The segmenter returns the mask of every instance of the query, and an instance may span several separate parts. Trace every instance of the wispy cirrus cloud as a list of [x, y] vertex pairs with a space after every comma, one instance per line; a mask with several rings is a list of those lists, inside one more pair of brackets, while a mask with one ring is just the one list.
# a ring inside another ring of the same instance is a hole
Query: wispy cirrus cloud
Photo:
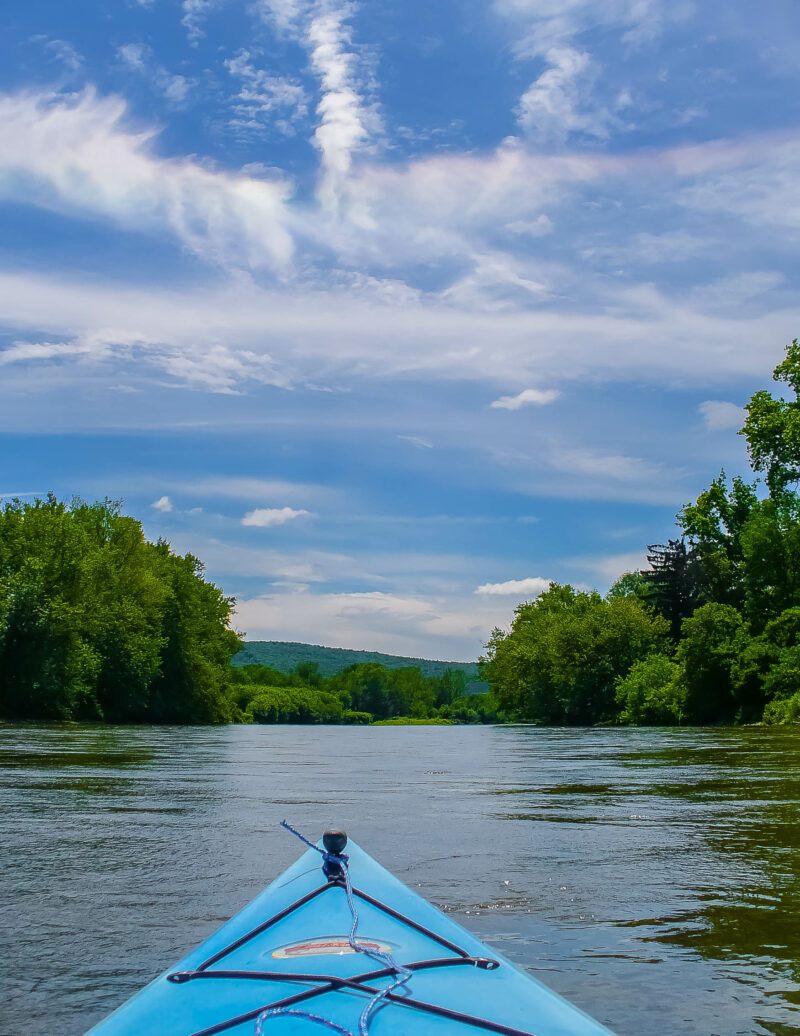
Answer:
[[592, 102], [591, 98], [598, 73], [595, 64], [588, 53], [573, 47], [561, 46], [548, 49], [546, 56], [548, 66], [523, 94], [517, 108], [517, 116], [521, 128], [529, 139], [541, 144], [563, 145], [570, 136], [576, 133], [598, 138], [607, 138], [613, 117], [608, 108]]
[[40, 34], [31, 37], [31, 42], [39, 43], [55, 60], [61, 63], [67, 72], [76, 73], [82, 71], [85, 65], [84, 59], [73, 44], [69, 41]]
[[[118, 97], [101, 97], [88, 89], [76, 95], [26, 93], [0, 96], [0, 127], [7, 145], [0, 159], [0, 195], [47, 208], [111, 219], [123, 228], [162, 234], [166, 227], [175, 239], [202, 257], [230, 269], [268, 270], [291, 277], [293, 259], [302, 240], [338, 255], [347, 270], [345, 288], [395, 293], [404, 305], [415, 289], [398, 278], [386, 280], [386, 269], [399, 270], [411, 262], [452, 264], [454, 277], [445, 287], [455, 302], [481, 297], [488, 303], [512, 291], [534, 302], [571, 290], [567, 267], [488, 247], [499, 226], [539, 226], [545, 206], [553, 212], [596, 183], [641, 183], [646, 175], [658, 195], [657, 176], [685, 182], [677, 201], [684, 208], [707, 205], [706, 191], [713, 191], [716, 206], [727, 204], [722, 186], [732, 167], [744, 166], [743, 176], [754, 178], [752, 152], [757, 149], [765, 183], [783, 178], [791, 147], [785, 141], [719, 142], [697, 147], [625, 155], [532, 156], [511, 141], [482, 156], [437, 156], [398, 166], [384, 164], [351, 166], [352, 151], [343, 151], [334, 193], [347, 199], [350, 223], [330, 226], [315, 212], [292, 204], [292, 188], [285, 179], [222, 171], [194, 161], [159, 158], [155, 150], [155, 130], [129, 130], [125, 103]], [[792, 212], [790, 188], [786, 180], [781, 202]], [[741, 215], [752, 224], [757, 214], [750, 206]], [[379, 264], [380, 277], [357, 268]], [[778, 215], [764, 214], [765, 227]]]
[[578, 36], [599, 28], [616, 28], [620, 34], [620, 43], [630, 46], [640, 46], [657, 39], [667, 23], [684, 20], [690, 16], [694, 6], [690, 0], [574, 0], [494, 0], [493, 7], [496, 12], [514, 23], [521, 34], [514, 46], [519, 55], [539, 54], [553, 45], [561, 44]]
[[234, 115], [231, 124], [237, 132], [259, 135], [274, 129], [287, 136], [297, 132], [297, 123], [307, 117], [309, 99], [305, 89], [296, 77], [275, 74], [260, 66], [257, 56], [248, 49], [242, 49], [232, 58], [224, 60], [224, 64], [230, 75], [239, 81], [241, 86], [231, 105]]
[[125, 126], [126, 104], [119, 96], [100, 97], [89, 87], [75, 95], [24, 92], [0, 97], [0, 124], [5, 142], [1, 162], [0, 196], [60, 211], [89, 214], [113, 220], [122, 227], [163, 234], [165, 228], [182, 244], [211, 262], [286, 270], [292, 259], [292, 237], [286, 226], [289, 185], [210, 169], [194, 161], [159, 158], [153, 151], [154, 130], [133, 132]]
[[696, 212], [724, 214], [740, 219], [754, 227], [771, 227], [792, 235], [795, 242], [800, 228], [800, 183], [796, 174], [800, 157], [800, 139], [792, 133], [769, 141], [769, 159], [765, 162], [765, 155], [753, 151], [730, 168], [709, 169], [708, 175], [695, 184], [688, 184], [677, 195], [676, 200]]
[[[383, 378], [414, 373], [433, 379], [467, 378], [516, 383], [551, 377], [625, 377], [718, 379], [721, 354], [730, 378], [752, 375], [762, 370], [766, 360], [752, 349], [753, 339], [778, 342], [771, 351], [777, 360], [787, 324], [800, 318], [800, 306], [748, 319], [739, 314], [709, 313], [682, 305], [652, 289], [644, 296], [619, 292], [613, 312], [591, 308], [581, 314], [552, 308], [540, 314], [523, 309], [484, 310], [427, 299], [399, 308], [380, 299], [352, 297], [346, 292], [310, 288], [280, 292], [240, 282], [183, 289], [136, 289], [125, 286], [81, 284], [64, 278], [0, 272], [1, 323], [28, 333], [42, 326], [41, 298], [48, 297], [45, 341], [21, 340], [0, 353], [1, 362], [18, 365], [79, 360], [83, 364], [136, 358], [186, 385], [218, 392], [232, 392], [251, 382], [286, 387], [312, 375], [315, 380], [355, 375]], [[630, 466], [622, 455], [575, 457], [559, 452], [564, 464], [580, 463], [587, 471], [613, 470], [619, 474]], [[533, 332], [539, 337], [535, 348], [530, 347]]]
[[183, 104], [196, 84], [194, 80], [182, 75], [169, 73], [165, 67], [155, 60], [152, 48], [139, 42], [131, 42], [117, 47], [118, 58], [126, 67], [139, 74], [155, 87], [170, 104], [179, 106]]

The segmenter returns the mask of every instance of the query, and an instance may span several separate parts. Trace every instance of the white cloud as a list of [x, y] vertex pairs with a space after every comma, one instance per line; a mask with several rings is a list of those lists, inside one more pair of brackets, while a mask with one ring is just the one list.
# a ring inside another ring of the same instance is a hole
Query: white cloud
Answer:
[[588, 447], [556, 447], [552, 449], [549, 460], [554, 467], [581, 475], [588, 475], [623, 482], [639, 482], [648, 477], [657, 479], [660, 473], [653, 469], [653, 464], [649, 459]]
[[372, 591], [352, 593], [282, 592], [249, 599], [238, 597], [235, 624], [245, 631], [248, 639], [293, 639], [336, 646], [455, 661], [471, 661], [476, 659], [486, 643], [493, 627], [509, 623], [512, 610], [492, 601], [454, 595], [423, 597], [407, 594]]
[[377, 119], [375, 111], [365, 108], [355, 73], [355, 57], [349, 48], [351, 44], [350, 29], [346, 22], [353, 10], [349, 4], [338, 8], [320, 9], [311, 20], [306, 35], [312, 68], [319, 77], [322, 94], [316, 110], [321, 119], [314, 134], [314, 143], [321, 153], [322, 177], [319, 188], [320, 201], [326, 210], [337, 212], [343, 188], [350, 172], [353, 153], [365, 144]]
[[216, 0], [182, 0], [182, 16], [181, 23], [186, 29], [189, 40], [192, 45], [196, 45], [200, 39], [205, 36], [203, 25], [210, 10], [215, 6]]
[[700, 404], [698, 409], [703, 418], [707, 430], [714, 431], [737, 429], [742, 426], [746, 416], [745, 410], [739, 405], [729, 402], [713, 400], [709, 400]]
[[548, 47], [570, 41], [577, 36], [599, 27], [615, 27], [622, 31], [621, 41], [629, 46], [637, 47], [654, 39], [661, 33], [665, 22], [683, 20], [691, 15], [693, 8], [692, 0], [493, 0], [496, 12], [512, 20], [517, 37], [515, 48], [519, 55], [539, 54]]
[[301, 16], [307, 12], [310, 6], [309, 0], [255, 0], [254, 8], [263, 20], [281, 32], [286, 32], [294, 28]]
[[233, 128], [245, 134], [274, 127], [284, 134], [295, 133], [294, 123], [306, 117], [308, 108], [306, 91], [298, 81], [290, 77], [275, 75], [257, 65], [250, 51], [243, 49], [233, 58], [225, 60], [224, 64], [230, 74], [241, 81], [242, 86], [232, 103], [234, 117], [231, 124]]
[[591, 103], [597, 72], [588, 53], [569, 47], [553, 47], [547, 51], [546, 58], [550, 67], [540, 75], [521, 97], [517, 111], [520, 126], [529, 138], [540, 143], [563, 144], [571, 134], [578, 132], [600, 138], [607, 138], [613, 118], [608, 110]]
[[[133, 132], [125, 127], [125, 105], [117, 98], [99, 98], [90, 91], [74, 97], [29, 94], [0, 97], [0, 195], [75, 215], [91, 214], [137, 232], [164, 233], [236, 275], [225, 281], [141, 288], [60, 277], [0, 271], [1, 322], [19, 342], [3, 353], [3, 363], [137, 363], [148, 377], [156, 370], [202, 390], [235, 392], [248, 381], [284, 386], [342, 378], [397, 375], [488, 380], [493, 384], [536, 384], [548, 378], [686, 378], [749, 377], [764, 369], [765, 358], [751, 342], [785, 341], [785, 328], [798, 321], [798, 301], [787, 282], [781, 310], [763, 275], [748, 283], [773, 303], [769, 313], [728, 312], [701, 292], [674, 295], [651, 284], [621, 283], [603, 268], [595, 277], [576, 267], [500, 251], [486, 244], [501, 226], [537, 220], [543, 205], [571, 204], [596, 182], [645, 192], [635, 204], [646, 209], [679, 179], [705, 182], [736, 165], [751, 168], [756, 151], [769, 179], [772, 162], [786, 164], [785, 142], [768, 139], [621, 155], [531, 156], [516, 144], [505, 144], [491, 154], [435, 156], [403, 164], [358, 164], [343, 187], [346, 215], [334, 229], [315, 206], [292, 205], [287, 185], [154, 155], [152, 131]], [[405, 281], [407, 262], [451, 273], [442, 288], [424, 291]], [[275, 279], [248, 280], [241, 267], [274, 270]]]
[[[0, 325], [24, 334], [46, 333], [45, 344], [21, 344], [2, 354], [6, 363], [39, 360], [57, 355], [62, 365], [73, 357], [84, 365], [135, 357], [143, 374], [145, 363], [199, 389], [230, 392], [248, 380], [285, 387], [309, 376], [319, 379], [417, 374], [426, 378], [454, 378], [506, 383], [571, 375], [574, 379], [600, 375], [607, 378], [694, 379], [697, 384], [718, 384], [721, 369], [729, 379], [758, 376], [771, 361], [769, 351], [753, 350], [752, 341], [783, 343], [787, 326], [800, 326], [800, 306], [751, 318], [743, 315], [709, 314], [661, 295], [654, 289], [645, 293], [615, 292], [607, 285], [602, 309], [584, 305], [583, 311], [553, 307], [534, 313], [523, 308], [487, 311], [424, 300], [401, 307], [332, 290], [272, 291], [244, 282], [179, 290], [74, 283], [64, 278], [0, 271]], [[563, 462], [591, 471], [597, 457], [563, 456]], [[772, 351], [775, 362], [781, 353], [778, 343]]]
[[[403, 165], [352, 163], [349, 149], [321, 156], [328, 204], [341, 195], [349, 220], [333, 224], [313, 208], [292, 207], [290, 186], [279, 179], [217, 171], [192, 160], [160, 159], [153, 154], [154, 131], [127, 132], [125, 104], [117, 97], [101, 98], [88, 91], [70, 98], [52, 94], [0, 96], [0, 133], [6, 143], [0, 162], [0, 194], [37, 205], [113, 219], [126, 228], [163, 234], [165, 226], [181, 242], [205, 258], [233, 268], [270, 268], [290, 278], [294, 239], [338, 255], [348, 274], [338, 274], [344, 289], [412, 300], [420, 293], [401, 279], [367, 275], [367, 268], [403, 270], [406, 263], [450, 264], [458, 278], [447, 287], [452, 302], [497, 297], [527, 305], [576, 290], [566, 268], [492, 250], [487, 243], [500, 226], [538, 232], [542, 206], [564, 204], [585, 184], [616, 179], [639, 186], [646, 180], [661, 197], [664, 187], [654, 178], [662, 175], [705, 181], [722, 167], [751, 162], [755, 150], [769, 168], [776, 145], [769, 140], [700, 146], [658, 154], [532, 156], [511, 140], [484, 156], [462, 155], [430, 156]], [[314, 276], [309, 254], [303, 256], [305, 277]], [[694, 204], [688, 188], [679, 196], [684, 205]], [[320, 280], [331, 285], [330, 270], [320, 271]], [[786, 161], [782, 149], [777, 147], [777, 163]]]
[[497, 310], [521, 303], [540, 302], [551, 297], [553, 293], [545, 280], [538, 277], [543, 272], [541, 263], [506, 253], [496, 252], [473, 253], [468, 256], [470, 267], [467, 273], [441, 292], [441, 298], [455, 305]]
[[741, 307], [752, 301], [761, 297], [784, 285], [785, 277], [781, 273], [774, 271], [745, 271], [735, 275], [718, 279], [706, 284], [698, 285], [691, 294], [707, 307], [724, 308], [729, 310], [733, 307]]
[[352, 555], [320, 550], [282, 551], [249, 546], [184, 531], [175, 535], [171, 541], [174, 548], [180, 552], [188, 551], [201, 558], [214, 579], [225, 579], [228, 584], [236, 578], [261, 579], [270, 583], [280, 582], [294, 586], [299, 583], [317, 584], [336, 583], [357, 578], [374, 584], [382, 581], [380, 576], [368, 568]]
[[[531, 442], [529, 449], [493, 450], [491, 457], [495, 469], [506, 468], [510, 473], [511, 486], [518, 492], [541, 496], [589, 500], [631, 501], [671, 506], [692, 494], [692, 482], [682, 457], [679, 465], [665, 463], [658, 451], [639, 457], [592, 446], [566, 445], [551, 434], [546, 433]], [[592, 435], [591, 425], [588, 434]]]
[[143, 44], [139, 43], [129, 43], [117, 47], [117, 54], [121, 61], [130, 68], [140, 72], [144, 72], [146, 68], [146, 59], [150, 54], [150, 48]]
[[592, 245], [583, 249], [580, 254], [584, 259], [595, 260], [605, 265], [610, 262], [628, 264], [656, 264], [682, 262], [695, 256], [713, 252], [715, 245], [713, 238], [681, 229], [659, 233], [641, 232], [634, 235], [628, 240], [608, 245]]
[[49, 39], [46, 37], [40, 36], [33, 38], [43, 43], [43, 46], [48, 50], [71, 72], [77, 72], [82, 69], [84, 62], [83, 57], [69, 41], [58, 39]]
[[301, 517], [309, 515], [310, 512], [304, 509], [296, 509], [286, 506], [281, 508], [260, 508], [246, 513], [241, 522], [243, 526], [259, 527], [260, 528], [281, 525]]
[[119, 46], [116, 53], [124, 65], [146, 78], [167, 101], [176, 106], [181, 105], [187, 98], [192, 88], [196, 85], [194, 81], [182, 75], [169, 73], [165, 68], [154, 60], [152, 48], [140, 43], [129, 43]]
[[368, 78], [360, 68], [361, 61], [353, 45], [349, 20], [357, 8], [354, 3], [316, 2], [305, 0], [256, 0], [255, 11], [280, 34], [288, 34], [308, 51], [311, 70], [319, 79], [321, 95], [316, 110], [319, 120], [312, 140], [321, 157], [321, 175], [317, 194], [324, 210], [332, 214], [340, 214], [340, 206], [351, 171], [354, 154], [368, 145], [370, 138], [379, 132], [381, 124], [376, 105], [366, 103], [364, 96]]
[[493, 409], [517, 410], [526, 405], [545, 405], [554, 401], [561, 393], [557, 390], [543, 390], [531, 388], [522, 391], [514, 396], [504, 396], [495, 400], [490, 404]]
[[511, 596], [531, 598], [535, 597], [546, 591], [551, 584], [551, 580], [539, 577], [529, 577], [517, 580], [510, 580], [499, 583], [487, 583], [480, 586], [475, 590], [475, 594], [494, 596]]
[[192, 342], [189, 346], [164, 342], [159, 338], [149, 338], [137, 331], [132, 332], [110, 326], [100, 331], [88, 331], [63, 342], [39, 342], [17, 341], [0, 352], [0, 365], [92, 360], [96, 363], [122, 359], [126, 354], [134, 358], [145, 358], [175, 379], [179, 384], [220, 394], [233, 394], [237, 385], [247, 380], [283, 387], [287, 385], [287, 377], [277, 372], [270, 356], [259, 356], [248, 350], [234, 350], [220, 344], [210, 343], [206, 351], [200, 353]]
[[115, 96], [100, 98], [91, 88], [73, 96], [28, 93], [0, 96], [0, 136], [5, 140], [0, 165], [0, 196], [61, 211], [90, 213], [116, 221], [125, 228], [162, 234], [166, 227], [182, 244], [209, 260], [233, 265], [286, 269], [291, 262], [292, 242], [286, 226], [287, 185], [213, 170], [189, 160], [172, 160], [156, 157], [150, 150], [155, 131], [129, 131], [124, 128], [126, 103]]
[[[722, 213], [735, 216], [754, 226], [778, 229], [783, 235], [800, 231], [800, 180], [797, 176], [797, 169], [800, 162], [800, 140], [792, 138], [782, 141], [772, 141], [769, 150], [769, 162], [764, 161], [765, 156], [754, 140], [750, 154], [737, 163], [740, 167], [727, 171], [709, 171], [709, 175], [693, 185], [688, 186], [678, 195], [677, 200], [706, 216], [710, 213]], [[764, 143], [769, 145], [768, 137]]]
[[169, 513], [174, 509], [169, 497], [167, 495], [163, 495], [152, 503], [151, 507], [156, 510], [163, 513]]
[[44, 361], [62, 358], [73, 358], [85, 355], [92, 355], [96, 358], [101, 358], [99, 351], [93, 348], [91, 343], [63, 342], [33, 342], [17, 340], [4, 349], [0, 350], [0, 365], [9, 365], [15, 363], [23, 363], [33, 361]]

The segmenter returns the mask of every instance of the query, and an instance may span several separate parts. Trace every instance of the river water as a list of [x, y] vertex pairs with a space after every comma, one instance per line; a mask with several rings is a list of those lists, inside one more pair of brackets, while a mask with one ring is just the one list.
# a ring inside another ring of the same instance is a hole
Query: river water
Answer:
[[800, 1033], [800, 733], [773, 729], [637, 730], [575, 730], [520, 727], [383, 727], [68, 728], [0, 727], [0, 826], [2, 980], [0, 1034], [79, 1034], [226, 920], [297, 856], [302, 846], [277, 826], [282, 817], [316, 838], [327, 825], [343, 826], [373, 856], [480, 937], [623, 1036], [691, 1036]]

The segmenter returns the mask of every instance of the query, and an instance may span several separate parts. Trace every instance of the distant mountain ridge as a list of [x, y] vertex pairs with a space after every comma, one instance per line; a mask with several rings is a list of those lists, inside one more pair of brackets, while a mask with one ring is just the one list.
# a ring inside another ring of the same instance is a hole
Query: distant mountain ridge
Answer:
[[488, 686], [479, 679], [477, 662], [461, 662], [434, 660], [392, 655], [378, 652], [328, 647], [297, 642], [267, 641], [246, 641], [243, 648], [232, 660], [232, 665], [241, 666], [253, 664], [265, 665], [284, 673], [290, 672], [299, 664], [305, 662], [315, 662], [322, 676], [331, 676], [354, 664], [377, 663], [388, 669], [402, 668], [411, 666], [419, 667], [425, 676], [440, 676], [447, 670], [460, 670], [466, 673], [468, 681], [467, 693], [480, 693], [488, 690]]

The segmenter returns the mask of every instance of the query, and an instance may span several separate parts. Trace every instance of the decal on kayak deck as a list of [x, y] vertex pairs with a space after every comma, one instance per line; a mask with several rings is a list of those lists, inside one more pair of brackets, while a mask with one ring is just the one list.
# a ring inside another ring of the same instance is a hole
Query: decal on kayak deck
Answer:
[[[273, 958], [290, 959], [307, 956], [352, 954], [356, 952], [350, 944], [347, 936], [326, 936], [288, 944], [274, 950], [271, 955]], [[358, 941], [359, 945], [369, 952], [389, 953], [394, 948], [392, 944], [372, 939], [359, 937]]]

